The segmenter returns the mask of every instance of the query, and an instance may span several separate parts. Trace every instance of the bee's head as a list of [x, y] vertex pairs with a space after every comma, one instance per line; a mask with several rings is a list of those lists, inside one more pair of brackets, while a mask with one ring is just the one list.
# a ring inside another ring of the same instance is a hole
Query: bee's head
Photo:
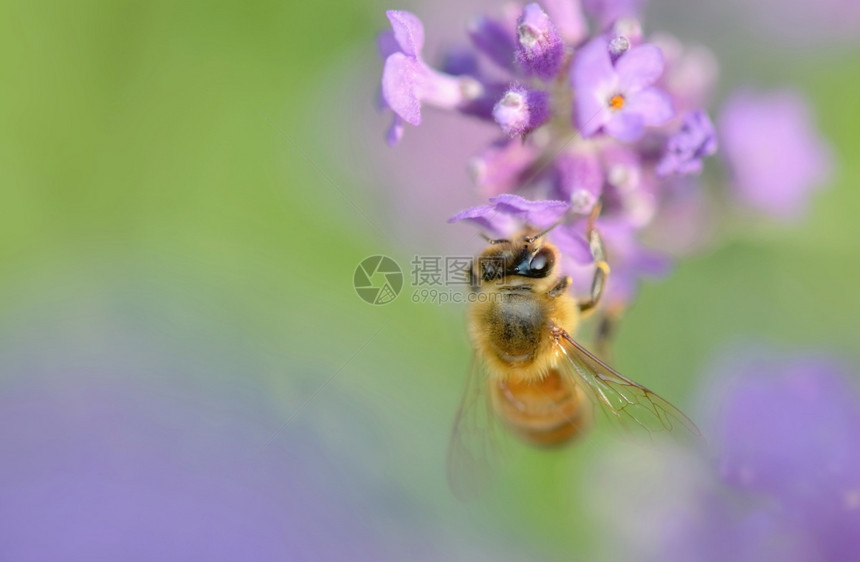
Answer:
[[554, 246], [548, 243], [542, 233], [530, 228], [512, 239], [490, 240], [489, 245], [476, 260], [473, 273], [479, 283], [496, 282], [506, 284], [519, 278], [522, 282], [528, 279], [542, 279], [554, 276], [558, 253]]

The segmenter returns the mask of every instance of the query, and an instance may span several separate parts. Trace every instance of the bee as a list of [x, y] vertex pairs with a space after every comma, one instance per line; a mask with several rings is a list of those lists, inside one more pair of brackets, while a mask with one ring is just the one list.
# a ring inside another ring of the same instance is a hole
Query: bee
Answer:
[[486, 249], [473, 260], [468, 272], [472, 297], [468, 314], [468, 330], [474, 353], [473, 364], [453, 429], [449, 450], [449, 479], [456, 496], [468, 496], [486, 481], [484, 474], [492, 468], [493, 419], [501, 420], [506, 429], [528, 444], [547, 447], [564, 444], [583, 434], [590, 427], [595, 408], [601, 408], [610, 420], [625, 428], [639, 428], [651, 432], [679, 429], [687, 434], [700, 435], [696, 425], [680, 411], [655, 393], [618, 373], [573, 338], [582, 318], [594, 311], [599, 303], [610, 272], [600, 237], [591, 219], [586, 234], [596, 265], [589, 298], [580, 302], [568, 291], [572, 280], [559, 271], [560, 253], [546, 238], [546, 234], [529, 227], [511, 239], [489, 240]]

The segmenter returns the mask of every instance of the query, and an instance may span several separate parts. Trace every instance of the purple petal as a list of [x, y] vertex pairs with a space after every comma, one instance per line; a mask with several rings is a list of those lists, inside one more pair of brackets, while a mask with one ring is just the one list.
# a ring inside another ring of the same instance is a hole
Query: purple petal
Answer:
[[656, 126], [661, 125], [673, 117], [674, 111], [670, 97], [664, 92], [656, 88], [649, 88], [632, 95], [627, 99], [624, 111], [637, 114], [641, 116], [644, 124], [650, 126]]
[[585, 265], [592, 264], [594, 260], [588, 242], [585, 237], [584, 232], [584, 227], [580, 228], [576, 222], [572, 225], [561, 225], [552, 230], [549, 235], [551, 240], [556, 246], [564, 258], [568, 258], [578, 265]]
[[478, 156], [472, 159], [469, 164], [470, 171], [476, 184], [485, 196], [494, 196], [506, 192], [512, 191], [522, 183], [522, 177], [535, 161], [538, 155], [538, 150], [533, 144], [520, 142], [518, 139], [506, 140], [494, 143]]
[[493, 117], [507, 135], [513, 137], [522, 136], [543, 124], [549, 116], [548, 93], [537, 90], [529, 90], [518, 84], [510, 88], [494, 107], [493, 112]]
[[428, 68], [422, 64], [423, 74], [417, 75], [420, 80], [418, 84], [420, 99], [433, 106], [445, 109], [457, 109], [481, 99], [485, 94], [485, 86], [477, 79], [470, 76], [453, 76]]
[[450, 223], [466, 220], [474, 223], [494, 233], [504, 236], [513, 234], [518, 225], [529, 225], [540, 228], [549, 227], [563, 217], [570, 205], [561, 201], [531, 201], [512, 194], [504, 194], [490, 199], [490, 204], [468, 209], [449, 219]]
[[495, 235], [502, 236], [507, 236], [512, 234], [516, 229], [516, 225], [517, 221], [509, 215], [498, 211], [495, 205], [484, 205], [468, 209], [450, 218], [448, 222], [453, 223], [463, 221], [471, 222], [477, 225], [481, 228]]
[[622, 110], [612, 114], [605, 127], [608, 134], [617, 139], [626, 142], [633, 142], [639, 140], [642, 136], [644, 132], [644, 122], [642, 117], [639, 113], [629, 110]]
[[547, 80], [555, 76], [560, 68], [563, 57], [563, 44], [557, 30], [547, 15], [538, 4], [532, 3], [524, 7], [522, 15], [518, 21], [518, 40], [516, 46], [516, 59], [526, 73]]
[[511, 194], [503, 194], [489, 199], [495, 205], [498, 211], [517, 218], [526, 223], [539, 228], [550, 226], [563, 217], [570, 207], [568, 203], [561, 201], [545, 200], [531, 201], [519, 196]]
[[577, 151], [575, 152], [567, 152], [559, 156], [556, 162], [556, 172], [555, 191], [561, 200], [570, 201], [572, 211], [579, 214], [588, 214], [600, 196], [604, 181], [604, 177], [601, 163], [597, 153], [593, 151]]
[[467, 29], [470, 39], [477, 49], [502, 68], [513, 71], [514, 65], [516, 38], [503, 24], [496, 20], [481, 16], [473, 19], [469, 24]]
[[422, 65], [414, 58], [401, 53], [395, 53], [387, 58], [385, 62], [382, 79], [382, 91], [383, 97], [390, 108], [405, 121], [415, 126], [420, 125], [421, 119], [420, 102], [417, 95], [416, 86], [424, 71]]
[[717, 148], [716, 132], [710, 120], [704, 111], [699, 110], [686, 115], [679, 130], [668, 139], [666, 152], [657, 167], [656, 172], [662, 177], [672, 174], [685, 174], [698, 173], [702, 170], [704, 158], [716, 152]]
[[400, 50], [407, 55], [414, 57], [419, 57], [424, 43], [424, 31], [423, 26], [419, 18], [410, 12], [406, 11], [388, 10], [386, 14], [391, 24], [395, 40], [400, 47]]
[[618, 80], [615, 70], [612, 65], [605, 38], [599, 36], [578, 50], [574, 58], [571, 70], [571, 81], [575, 94], [575, 119], [577, 127], [584, 137], [591, 136], [605, 124], [609, 117], [607, 106], [607, 99], [617, 91]]
[[388, 130], [386, 137], [386, 141], [389, 146], [396, 146], [402, 139], [404, 132], [404, 123], [398, 114], [393, 114], [392, 122]]
[[387, 30], [380, 33], [377, 37], [377, 49], [381, 59], [384, 60], [388, 58], [388, 56], [400, 51], [400, 47], [395, 37], [394, 33], [390, 30]]
[[629, 96], [654, 84], [662, 74], [664, 66], [663, 54], [658, 46], [650, 44], [634, 47], [621, 56], [614, 65], [619, 77], [619, 83], [622, 93]]

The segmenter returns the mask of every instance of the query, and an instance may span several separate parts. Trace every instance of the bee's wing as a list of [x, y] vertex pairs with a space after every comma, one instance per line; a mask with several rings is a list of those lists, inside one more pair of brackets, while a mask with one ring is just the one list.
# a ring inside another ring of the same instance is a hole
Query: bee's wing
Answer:
[[626, 430], [643, 430], [649, 433], [668, 431], [683, 437], [692, 437], [695, 442], [701, 440], [701, 433], [695, 424], [682, 412], [667, 401], [649, 389], [625, 377], [604, 363], [572, 338], [566, 331], [560, 329], [560, 337], [556, 340], [561, 352], [566, 358], [564, 370], [589, 394], [594, 402], [599, 405], [609, 419]]
[[488, 390], [488, 376], [481, 360], [473, 355], [464, 392], [453, 426], [448, 449], [447, 461], [448, 479], [450, 487], [455, 496], [464, 501], [477, 498], [490, 486], [500, 460], [499, 447], [499, 434]]

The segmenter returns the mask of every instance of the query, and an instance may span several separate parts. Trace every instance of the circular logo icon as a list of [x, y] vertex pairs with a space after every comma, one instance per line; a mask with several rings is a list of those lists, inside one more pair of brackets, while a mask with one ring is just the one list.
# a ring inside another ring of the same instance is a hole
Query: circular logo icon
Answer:
[[398, 264], [392, 259], [386, 256], [372, 256], [363, 260], [357, 267], [354, 274], [354, 287], [359, 297], [366, 302], [373, 305], [383, 305], [392, 302], [399, 294], [403, 285], [403, 274]]

